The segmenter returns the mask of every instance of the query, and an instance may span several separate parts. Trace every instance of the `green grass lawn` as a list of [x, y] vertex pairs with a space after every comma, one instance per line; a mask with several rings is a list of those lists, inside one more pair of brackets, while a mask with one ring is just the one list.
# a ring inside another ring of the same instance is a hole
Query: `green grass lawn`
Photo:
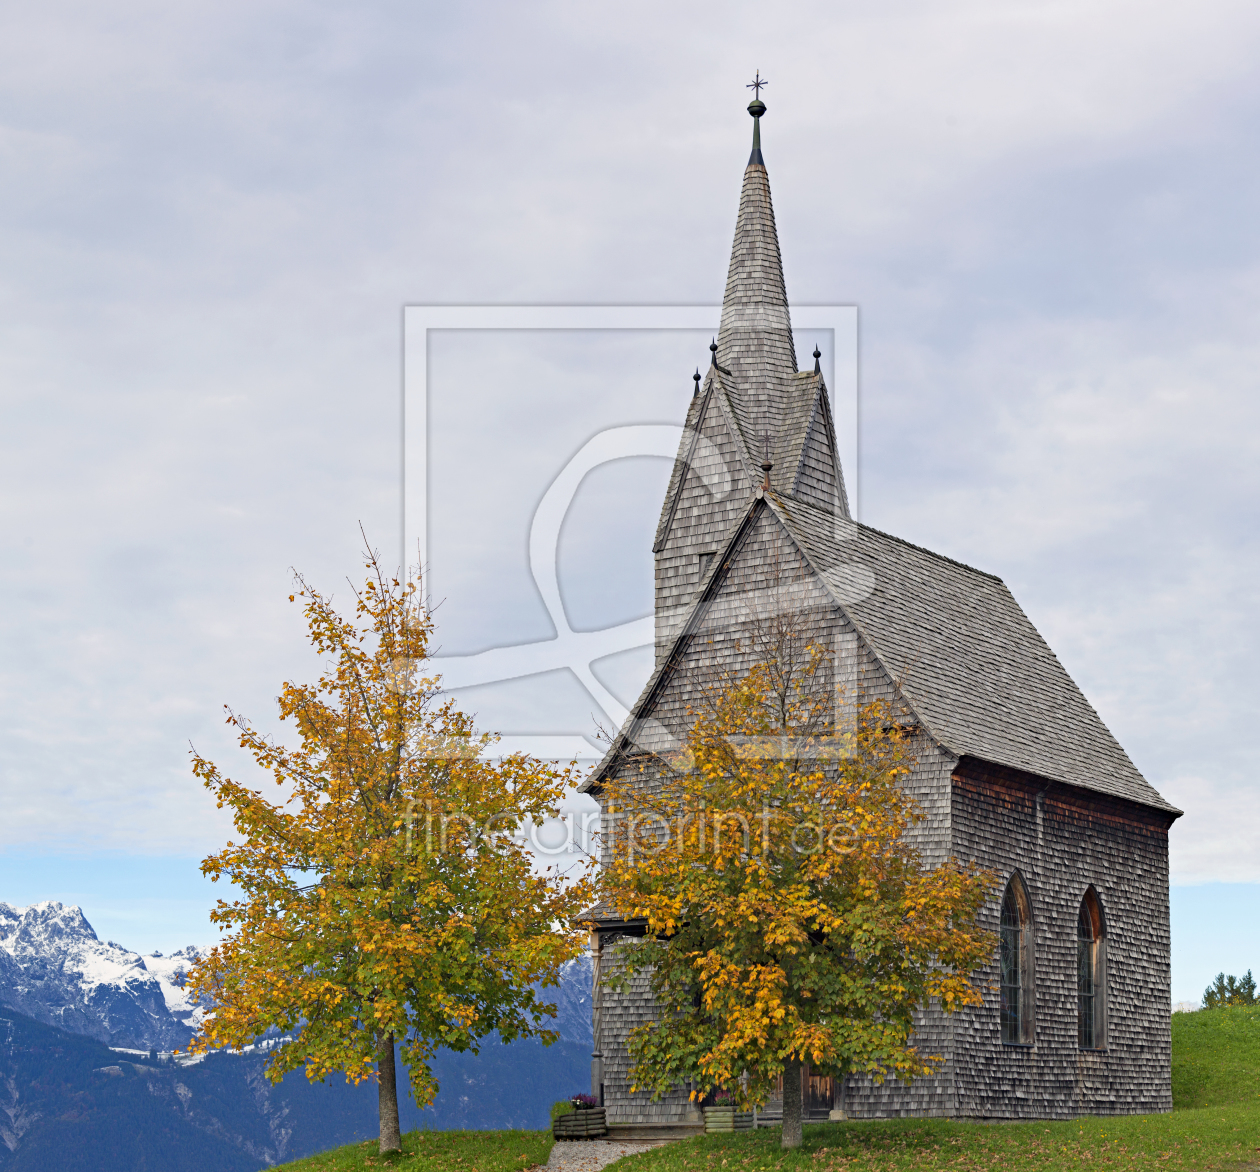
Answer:
[[1005, 1170], [1052, 1172], [1070, 1169], [1260, 1170], [1260, 1009], [1236, 1008], [1173, 1015], [1173, 1113], [1164, 1115], [1096, 1117], [1054, 1123], [984, 1124], [943, 1121], [902, 1120], [806, 1126], [803, 1148], [788, 1154], [778, 1148], [778, 1130], [698, 1138], [648, 1152], [610, 1166], [624, 1172], [678, 1172], [891, 1172], [902, 1169]]
[[788, 1154], [780, 1149], [777, 1129], [698, 1138], [660, 1148], [612, 1165], [616, 1172], [632, 1172], [756, 1172], [775, 1169], [784, 1172], [884, 1172], [925, 1169], [1059, 1172], [1066, 1169], [1240, 1169], [1260, 1166], [1260, 1113], [1252, 1109], [1231, 1107], [1174, 1112], [1170, 1115], [1077, 1120], [1059, 1123], [993, 1124], [911, 1120], [805, 1126], [803, 1147]]
[[553, 1141], [549, 1131], [444, 1131], [430, 1130], [407, 1133], [403, 1138], [403, 1153], [383, 1158], [378, 1152], [378, 1140], [372, 1140], [335, 1149], [279, 1167], [285, 1172], [356, 1172], [363, 1169], [399, 1165], [416, 1172], [518, 1172], [547, 1162]]
[[[1164, 1115], [1096, 1117], [1054, 1123], [982, 1124], [932, 1120], [904, 1120], [807, 1125], [802, 1149], [784, 1154], [777, 1129], [698, 1137], [630, 1157], [609, 1167], [621, 1172], [890, 1172], [915, 1169], [946, 1169], [956, 1172], [1100, 1170], [1260, 1170], [1260, 1008], [1234, 1008], [1173, 1015], [1173, 1113]], [[404, 1155], [386, 1160], [376, 1154], [376, 1141], [342, 1148], [283, 1167], [294, 1172], [346, 1172], [397, 1163], [427, 1172], [513, 1172], [546, 1162], [552, 1139], [545, 1132], [416, 1132], [404, 1137]]]

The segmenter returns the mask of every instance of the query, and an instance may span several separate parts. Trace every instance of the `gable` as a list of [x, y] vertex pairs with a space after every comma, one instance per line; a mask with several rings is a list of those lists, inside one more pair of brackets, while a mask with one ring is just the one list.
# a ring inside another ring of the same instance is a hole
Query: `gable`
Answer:
[[714, 554], [725, 545], [746, 509], [754, 485], [717, 375], [712, 375], [710, 389], [697, 413], [690, 435], [683, 438], [688, 450], [677, 472], [675, 486], [655, 549], [655, 640], [658, 656], [664, 653], [693, 604], [704, 570], [703, 555]]
[[685, 532], [694, 519], [696, 509], [708, 502], [736, 499], [743, 503], [751, 486], [745, 453], [720, 375], [711, 367], [702, 395], [692, 398], [653, 545], [653, 552], [658, 553], [664, 549], [679, 525]]
[[880, 698], [913, 724], [915, 766], [903, 785], [916, 801], [920, 816], [907, 830], [908, 839], [932, 866], [945, 861], [950, 852], [950, 778], [958, 759], [938, 743], [906, 703], [895, 679], [838, 599], [857, 597], [867, 588], [867, 576], [833, 569], [822, 574], [785, 518], [759, 494], [734, 530], [691, 602], [672, 642], [636, 703], [618, 738], [580, 790], [598, 795], [606, 777], [639, 775], [649, 787], [672, 755], [682, 749], [704, 688], [719, 685], [726, 674], [743, 675], [763, 654], [757, 647], [758, 631], [786, 616], [801, 648], [815, 642], [832, 652], [817, 682], [831, 694], [836, 735], [851, 731], [859, 707]]
[[[774, 637], [773, 624], [786, 617], [802, 647], [813, 641], [832, 649], [858, 704], [878, 696], [894, 699], [893, 683], [874, 654], [864, 645], [787, 526], [762, 500], [754, 500], [721, 549], [699, 590], [691, 592], [668, 649], [633, 708], [632, 715], [613, 747], [582, 790], [598, 789], [599, 781], [630, 754], [666, 754], [682, 747], [700, 691], [728, 672], [743, 673], [764, 654], [765, 639]], [[836, 683], [829, 663], [819, 684], [831, 688]]]
[[679, 445], [653, 543], [653, 552], [657, 552], [664, 545], [677, 505], [678, 497], [691, 464], [696, 446], [697, 428], [712, 397], [713, 379], [711, 373], [702, 395], [693, 397], [689, 404]]
[[839, 506], [844, 515], [848, 515], [847, 499], [836, 453], [835, 439], [825, 387], [820, 387], [797, 462], [791, 491], [793, 495], [822, 509], [831, 510], [836, 507], [838, 498], [843, 503]]

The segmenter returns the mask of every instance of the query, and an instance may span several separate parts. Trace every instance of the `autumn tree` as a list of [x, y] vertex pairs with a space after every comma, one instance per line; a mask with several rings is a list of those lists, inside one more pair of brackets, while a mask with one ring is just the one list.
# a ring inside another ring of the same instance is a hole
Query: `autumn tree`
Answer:
[[192, 1048], [242, 1047], [272, 1030], [280, 1033], [267, 1070], [272, 1081], [299, 1067], [314, 1081], [338, 1070], [354, 1081], [378, 1078], [381, 1152], [400, 1150], [395, 1060], [398, 1041], [418, 1106], [430, 1104], [438, 1089], [429, 1065], [436, 1049], [473, 1050], [494, 1030], [504, 1042], [524, 1037], [556, 1040], [545, 1020], [556, 1012], [534, 990], [557, 984], [561, 964], [579, 954], [585, 940], [566, 925], [591, 896], [587, 884], [534, 868], [524, 832], [527, 824], [550, 815], [574, 778], [573, 770], [517, 753], [495, 761], [486, 755], [496, 738], [478, 732], [426, 668], [434, 625], [415, 582], [388, 578], [372, 555], [350, 619], [299, 576], [292, 600], [303, 600], [310, 641], [325, 667], [315, 684], [285, 683], [278, 699], [280, 718], [296, 725], [296, 747], [284, 748], [229, 709], [240, 743], [282, 789], [273, 802], [194, 752], [193, 771], [231, 813], [239, 839], [203, 861], [202, 871], [215, 880], [226, 875], [241, 891], [240, 899], [219, 902], [211, 918], [230, 934], [190, 973], [189, 986], [214, 1006]]
[[953, 861], [925, 868], [905, 833], [921, 815], [903, 784], [912, 771], [912, 730], [887, 700], [852, 706], [839, 727], [827, 652], [797, 634], [780, 631], [778, 639], [762, 640], [764, 656], [745, 676], [700, 688], [684, 750], [607, 784], [602, 799], [609, 821], [603, 897], [624, 917], [646, 920], [646, 939], [622, 950], [614, 984], [648, 973], [659, 1014], [631, 1034], [632, 1080], [655, 1097], [689, 1084], [696, 1099], [719, 1087], [734, 1095], [745, 1110], [765, 1102], [783, 1077], [783, 1148], [801, 1144], [801, 1064], [841, 1079], [851, 1072], [908, 1080], [937, 1070], [941, 1057], [919, 1052], [912, 1035], [916, 1011], [934, 1001], [947, 1012], [982, 1001], [968, 976], [992, 955], [992, 934], [979, 929], [975, 920], [994, 878]]

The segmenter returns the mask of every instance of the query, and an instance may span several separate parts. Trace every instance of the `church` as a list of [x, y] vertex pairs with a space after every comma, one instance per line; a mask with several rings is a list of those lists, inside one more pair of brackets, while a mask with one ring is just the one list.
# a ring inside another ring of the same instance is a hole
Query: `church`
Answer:
[[[706, 374], [699, 375], [655, 536], [655, 670], [609, 750], [582, 787], [599, 801], [603, 785], [678, 747], [686, 733], [687, 691], [700, 672], [739, 671], [746, 644], [735, 637], [753, 599], [773, 590], [786, 572], [803, 587], [815, 637], [829, 648], [837, 695], [892, 698], [913, 732], [916, 764], [908, 783], [924, 815], [911, 831], [925, 866], [956, 858], [990, 869], [1002, 878], [980, 921], [993, 932], [993, 961], [972, 977], [984, 1004], [948, 1015], [929, 1005], [916, 1018], [915, 1045], [946, 1060], [937, 1075], [905, 1083], [801, 1072], [806, 1118], [911, 1116], [1007, 1120], [1171, 1111], [1168, 830], [1179, 813], [1145, 780], [999, 578], [859, 523], [851, 517], [829, 399], [819, 362], [798, 370], [760, 128], [765, 103], [752, 101], [753, 149], [744, 174], [720, 326]], [[658, 1101], [632, 1089], [626, 1038], [654, 1010], [645, 978], [614, 991], [599, 979], [644, 930], [598, 905], [587, 913], [595, 962], [593, 1087], [616, 1137], [679, 1135], [702, 1126], [685, 1086]], [[761, 1117], [775, 1119], [774, 1099]]]

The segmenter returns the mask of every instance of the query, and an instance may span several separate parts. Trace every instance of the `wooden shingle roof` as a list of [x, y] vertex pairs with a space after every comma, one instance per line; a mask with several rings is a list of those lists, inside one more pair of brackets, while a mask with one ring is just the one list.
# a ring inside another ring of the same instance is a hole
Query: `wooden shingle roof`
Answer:
[[1147, 782], [1000, 579], [861, 524], [843, 520], [803, 502], [773, 497], [768, 502], [810, 560], [842, 610], [888, 672], [929, 733], [950, 751], [1171, 812], [1178, 812]]

